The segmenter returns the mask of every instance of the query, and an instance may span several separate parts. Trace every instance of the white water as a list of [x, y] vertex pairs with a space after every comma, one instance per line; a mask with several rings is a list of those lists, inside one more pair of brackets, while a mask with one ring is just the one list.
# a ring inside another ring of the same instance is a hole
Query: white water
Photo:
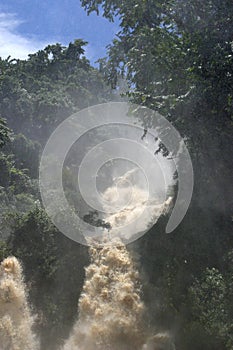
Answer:
[[31, 314], [29, 305], [28, 305], [25, 285], [22, 276], [22, 268], [18, 260], [14, 257], [10, 257], [2, 261], [0, 268], [0, 350], [37, 350], [39, 347], [35, 336], [33, 333], [32, 328], [34, 320]]
[[172, 197], [165, 198], [166, 189], [160, 193], [155, 185], [153, 194], [151, 190], [146, 184], [140, 180], [138, 168], [127, 171], [124, 175], [113, 178], [113, 184], [106, 189], [102, 194], [104, 217], [104, 221], [112, 226], [109, 231], [103, 235], [102, 240], [104, 241], [118, 238], [125, 243], [131, 242], [135, 240], [135, 238], [142, 236], [149, 228], [155, 224], [160, 216], [168, 211], [172, 201]]
[[112, 238], [117, 237], [126, 240], [131, 240], [134, 234], [143, 233], [148, 230], [150, 224], [156, 222], [161, 215], [167, 211], [170, 205], [172, 199], [170, 197], [165, 201], [161, 203], [155, 200], [148, 198], [147, 192], [135, 186], [134, 186], [129, 189], [125, 188], [120, 188], [112, 187], [108, 188], [104, 194], [104, 198], [113, 198], [117, 194], [119, 198], [118, 202], [120, 201], [125, 202], [127, 201], [127, 197], [131, 196], [130, 201], [126, 205], [122, 205], [122, 208], [117, 212], [106, 216], [105, 221], [111, 225], [110, 234]]
[[68, 340], [65, 344], [63, 350], [170, 350], [174, 349], [169, 334], [163, 333], [152, 336], [148, 336], [145, 318], [145, 309], [144, 304], [141, 298], [141, 286], [137, 269], [130, 254], [127, 250], [125, 245], [118, 241], [113, 244], [108, 244], [104, 247], [94, 247], [90, 248], [91, 263], [86, 269], [86, 277], [82, 293], [79, 302], [79, 317]]
[[[65, 344], [63, 350], [170, 350], [174, 349], [168, 334], [164, 333], [153, 336], [148, 336], [145, 314], [145, 307], [141, 297], [141, 285], [137, 266], [123, 243], [118, 239], [113, 242], [106, 243], [105, 247], [96, 245], [89, 249], [90, 253], [91, 263], [86, 269], [86, 276], [78, 307], [79, 315], [69, 338]], [[32, 329], [34, 321], [27, 300], [25, 285], [22, 278], [22, 267], [16, 258], [10, 257], [1, 262], [0, 275], [0, 350], [38, 350], [39, 346]]]
[[65, 345], [64, 350], [95, 350], [100, 349], [104, 350], [131, 349], [141, 349], [143, 344], [143, 332], [142, 321], [144, 309], [144, 305], [140, 298], [140, 284], [138, 278], [138, 273], [128, 252], [123, 244], [119, 242], [116, 246], [111, 244], [101, 248], [97, 247], [90, 248], [91, 262], [90, 266], [86, 268], [86, 279], [84, 285], [82, 294], [79, 301], [79, 319], [75, 325], [71, 336]]

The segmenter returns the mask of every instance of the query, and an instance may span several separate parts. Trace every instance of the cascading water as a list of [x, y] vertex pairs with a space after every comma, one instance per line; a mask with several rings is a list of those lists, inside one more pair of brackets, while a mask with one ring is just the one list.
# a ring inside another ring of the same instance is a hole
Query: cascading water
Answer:
[[[134, 172], [129, 170], [103, 192], [103, 199], [106, 204], [104, 221], [111, 225], [108, 234], [104, 228], [101, 240], [90, 238], [89, 243], [91, 247], [89, 248], [91, 263], [86, 269], [86, 277], [79, 303], [79, 317], [69, 337], [64, 346], [63, 350], [173, 350], [169, 336], [165, 334], [160, 334], [153, 336], [148, 336], [145, 318], [145, 308], [141, 296], [141, 286], [136, 264], [130, 254], [122, 240], [121, 235], [125, 240], [130, 239], [134, 231], [144, 231], [150, 221], [156, 222], [160, 215], [168, 211], [171, 201], [170, 196], [165, 202], [149, 199], [146, 191], [142, 188], [130, 184], [129, 180]], [[0, 294], [0, 337], [1, 341], [0, 350], [37, 350], [38, 346], [32, 331], [33, 320], [27, 301], [21, 266], [16, 258], [11, 257], [4, 260], [1, 265]], [[138, 217], [144, 218], [135, 227], [135, 222]], [[108, 205], [112, 209], [112, 213], [108, 211]], [[129, 231], [127, 236], [127, 226]]]
[[84, 285], [82, 294], [79, 301], [79, 318], [74, 328], [72, 335], [65, 345], [63, 350], [95, 350], [100, 349], [104, 350], [133, 349], [141, 349], [144, 341], [143, 327], [142, 318], [143, 320], [144, 305], [140, 298], [140, 285], [137, 272], [132, 259], [124, 244], [119, 241], [113, 245], [111, 243], [101, 248], [97, 246], [90, 248], [91, 264], [86, 269], [86, 279]]
[[[125, 227], [130, 226], [129, 234], [132, 235], [136, 219], [141, 216], [142, 211], [146, 213], [140, 223], [141, 227], [137, 227], [137, 231], [145, 230], [150, 221], [156, 222], [161, 214], [165, 213], [169, 208], [171, 201], [170, 196], [166, 201], [162, 202], [148, 200], [147, 192], [136, 186], [128, 186], [128, 178], [134, 172], [130, 171], [117, 180], [117, 184], [107, 188], [103, 195], [104, 200], [115, 213], [106, 214], [105, 221], [110, 225], [109, 234], [101, 238], [101, 243], [88, 241], [93, 244], [90, 250], [91, 263], [86, 269], [86, 277], [82, 293], [79, 302], [79, 317], [68, 340], [65, 344], [63, 350], [157, 350], [161, 349], [168, 350], [173, 349], [170, 337], [166, 334], [160, 334], [150, 337], [146, 331], [145, 308], [141, 296], [141, 286], [136, 265], [121, 238], [121, 231], [124, 227], [124, 240], [131, 237], [126, 237], [127, 231]], [[108, 208], [104, 207], [106, 213]]]
[[141, 286], [138, 272], [132, 258], [125, 245], [118, 240], [114, 244], [110, 243], [101, 248], [97, 246], [90, 248], [91, 263], [86, 269], [86, 278], [81, 296], [79, 302], [79, 318], [74, 326], [71, 336], [65, 344], [63, 350], [173, 350], [175, 349], [170, 337], [167, 333], [161, 333], [149, 337], [146, 328], [144, 303], [141, 299]]
[[[171, 350], [175, 349], [168, 334], [162, 333], [149, 337], [146, 330], [144, 318], [145, 308], [141, 296], [141, 286], [138, 272], [135, 263], [124, 245], [119, 239], [113, 243], [108, 243], [104, 247], [96, 245], [90, 248], [91, 263], [86, 269], [86, 277], [79, 303], [79, 317], [68, 340], [65, 344], [63, 350], [162, 350]], [[0, 293], [0, 350], [39, 350], [39, 344], [32, 330], [34, 320], [31, 314], [26, 295], [25, 288], [22, 278], [22, 268], [16, 257], [10, 257], [1, 262]]]
[[148, 228], [148, 224], [152, 222], [156, 223], [159, 217], [167, 211], [172, 201], [171, 197], [164, 201], [148, 198], [148, 192], [137, 186], [126, 187], [122, 181], [121, 185], [109, 187], [104, 193], [103, 197], [113, 209], [113, 213], [105, 216], [105, 222], [110, 225], [109, 234], [109, 238], [119, 237], [125, 241], [130, 240], [135, 234], [146, 231]]
[[39, 349], [39, 345], [34, 334], [33, 333], [32, 328], [34, 321], [27, 300], [26, 290], [22, 275], [22, 268], [18, 260], [14, 257], [9, 257], [2, 261], [0, 268], [0, 350], [35, 350]]

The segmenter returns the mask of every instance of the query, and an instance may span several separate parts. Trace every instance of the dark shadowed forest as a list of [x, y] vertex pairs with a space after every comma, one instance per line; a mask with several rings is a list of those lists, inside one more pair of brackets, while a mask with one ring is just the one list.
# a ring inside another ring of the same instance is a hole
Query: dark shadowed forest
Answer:
[[86, 107], [106, 102], [127, 100], [159, 112], [173, 124], [184, 139], [192, 160], [194, 172], [194, 189], [191, 203], [187, 213], [180, 225], [169, 235], [164, 230], [168, 219], [165, 214], [144, 236], [128, 246], [128, 250], [136, 253], [142, 282], [141, 298], [146, 308], [146, 325], [157, 332], [169, 331], [177, 350], [233, 350], [233, 113], [233, 0], [125, 0], [82, 0], [82, 5], [88, 14], [95, 11], [111, 21], [118, 17], [120, 21], [120, 30], [113, 42], [109, 43], [107, 57], [98, 59], [98, 68], [93, 68], [85, 56], [85, 38], [75, 40], [65, 47], [58, 43], [52, 44], [22, 60], [11, 57], [0, 59], [0, 261], [13, 254], [22, 264], [30, 303], [35, 316], [35, 332], [40, 339], [42, 350], [54, 350], [59, 348], [67, 337], [77, 316], [77, 308], [85, 277], [84, 267], [89, 263], [88, 248], [68, 239], [53, 224], [43, 208], [40, 195], [38, 180], [40, 157], [46, 142], [51, 134], [60, 123], [72, 114]]

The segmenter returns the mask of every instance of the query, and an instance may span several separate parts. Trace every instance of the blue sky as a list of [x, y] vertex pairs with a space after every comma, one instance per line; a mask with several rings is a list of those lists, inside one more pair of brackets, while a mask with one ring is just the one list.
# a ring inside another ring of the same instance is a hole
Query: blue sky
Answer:
[[0, 5], [0, 57], [5, 58], [11, 55], [12, 58], [27, 58], [27, 55], [45, 47], [46, 45], [58, 42], [64, 45], [75, 39], [81, 38], [89, 42], [86, 51], [86, 55], [92, 64], [99, 58], [105, 56], [106, 53], [105, 46], [110, 43], [119, 29], [117, 20], [113, 23], [93, 13], [89, 17], [80, 4], [80, 0], [1, 0]]

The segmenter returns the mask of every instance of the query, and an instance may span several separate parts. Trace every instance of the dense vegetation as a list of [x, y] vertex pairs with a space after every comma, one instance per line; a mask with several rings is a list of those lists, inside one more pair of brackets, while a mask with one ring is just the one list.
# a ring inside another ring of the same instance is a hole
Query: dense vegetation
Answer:
[[82, 0], [83, 6], [89, 13], [103, 8], [103, 15], [111, 21], [116, 14], [120, 18], [121, 28], [118, 36], [109, 47], [107, 59], [100, 59], [99, 70], [92, 68], [83, 54], [85, 42], [78, 40], [66, 47], [56, 44], [29, 56], [28, 60], [0, 59], [0, 201], [1, 238], [0, 245], [0, 259], [12, 253], [22, 260], [25, 268], [26, 280], [30, 286], [30, 297], [38, 316], [38, 331], [43, 335], [42, 349], [53, 348], [67, 335], [75, 315], [77, 302], [84, 276], [83, 267], [88, 261], [86, 249], [62, 236], [50, 222], [41, 206], [38, 188], [38, 166], [41, 149], [54, 128], [69, 115], [87, 106], [113, 99], [115, 95], [110, 88], [120, 91], [123, 77], [125, 94], [133, 101], [159, 111], [171, 121], [185, 138], [193, 161], [195, 181], [192, 203], [184, 220], [172, 235], [164, 235], [165, 217], [150, 232], [130, 247], [139, 251], [142, 271], [145, 276], [143, 297], [148, 308], [148, 322], [152, 328], [171, 329], [178, 350], [233, 350], [233, 244], [232, 225], [233, 203], [232, 199], [233, 147], [232, 138], [233, 122], [233, 3], [229, 0], [189, 0], [126, 0]]

